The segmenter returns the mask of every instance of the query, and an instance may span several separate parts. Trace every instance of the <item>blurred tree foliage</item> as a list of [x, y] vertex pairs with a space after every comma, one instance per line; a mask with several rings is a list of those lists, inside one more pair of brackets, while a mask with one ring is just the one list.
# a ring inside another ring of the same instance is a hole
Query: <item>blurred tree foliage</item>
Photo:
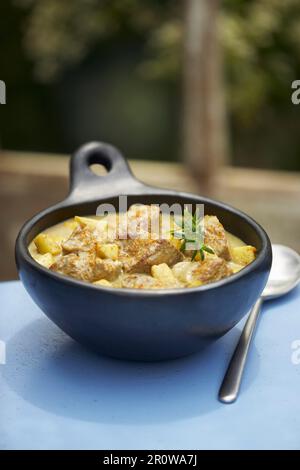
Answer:
[[[51, 81], [58, 77], [68, 66], [76, 64], [86, 56], [99, 40], [106, 41], [130, 36], [142, 40], [148, 37], [150, 45], [157, 32], [162, 33], [162, 42], [168, 41], [174, 43], [174, 55], [177, 56], [178, 46], [177, 38], [168, 38], [168, 29], [172, 28], [173, 18], [179, 16], [180, 8], [179, 2], [164, 0], [76, 0], [69, 1], [52, 0], [15, 0], [17, 5], [28, 9], [29, 13], [25, 30], [25, 46], [29, 56], [34, 61], [36, 74], [42, 81]], [[167, 28], [165, 32], [160, 30], [165, 27]]]
[[[224, 71], [227, 100], [235, 162], [243, 165], [272, 166], [300, 170], [300, 138], [296, 130], [300, 123], [298, 109], [290, 103], [291, 82], [300, 76], [300, 0], [223, 0], [219, 19], [219, 33], [224, 55]], [[92, 52], [100, 41], [104, 45], [125, 36], [141, 44], [144, 52], [135, 69], [142, 79], [170, 83], [179, 83], [182, 67], [183, 10], [184, 2], [167, 0], [76, 0], [69, 1], [53, 0], [14, 0], [16, 6], [25, 8], [24, 33], [26, 51], [33, 63], [36, 76], [40, 82], [54, 82], [69, 69], [73, 68]], [[283, 152], [290, 157], [282, 158]]]
[[[67, 67], [80, 61], [99, 39], [108, 39], [119, 35], [124, 29], [139, 36], [146, 38], [146, 52], [148, 56], [140, 65], [139, 70], [148, 79], [177, 79], [181, 65], [181, 48], [183, 32], [183, 17], [179, 2], [150, 0], [75, 0], [66, 2], [59, 0], [16, 0], [19, 4], [31, 9], [25, 32], [27, 52], [35, 64], [36, 75], [43, 81], [52, 81]], [[294, 79], [300, 62], [300, 0], [224, 0], [220, 18], [220, 39], [224, 49], [228, 89], [229, 105], [246, 124], [253, 119], [261, 107], [270, 101], [282, 101], [290, 91], [286, 86]]]

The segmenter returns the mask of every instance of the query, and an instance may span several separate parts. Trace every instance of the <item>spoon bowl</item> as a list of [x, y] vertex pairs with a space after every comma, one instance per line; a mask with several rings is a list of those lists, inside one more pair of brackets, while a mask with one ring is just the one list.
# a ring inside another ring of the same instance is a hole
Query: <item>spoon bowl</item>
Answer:
[[265, 300], [272, 299], [288, 293], [299, 283], [300, 277], [300, 255], [292, 249], [283, 245], [277, 244], [272, 245], [273, 260], [268, 282], [262, 294], [262, 298]]

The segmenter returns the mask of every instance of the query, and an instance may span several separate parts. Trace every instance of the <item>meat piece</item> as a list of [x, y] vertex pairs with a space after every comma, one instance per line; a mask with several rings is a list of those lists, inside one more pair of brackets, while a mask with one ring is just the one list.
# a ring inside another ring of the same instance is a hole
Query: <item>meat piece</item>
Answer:
[[121, 272], [121, 263], [118, 261], [113, 261], [109, 259], [101, 259], [95, 256], [95, 253], [83, 251], [76, 253], [72, 253], [59, 257], [51, 267], [51, 269], [59, 273], [67, 275], [77, 279], [92, 282], [102, 279], [110, 281], [114, 280]]
[[109, 281], [112, 281], [116, 279], [120, 274], [122, 269], [122, 265], [120, 261], [116, 261], [109, 259], [101, 259], [97, 257], [96, 256], [95, 261], [94, 274], [98, 281], [100, 279], [105, 279]]
[[62, 243], [63, 253], [73, 253], [81, 251], [85, 251], [86, 252], [95, 249], [95, 245], [96, 241], [92, 232], [89, 227], [85, 227], [77, 226], [69, 238]]
[[120, 287], [128, 288], [147, 289], [153, 289], [162, 288], [164, 287], [158, 279], [156, 279], [149, 275], [143, 274], [124, 274], [121, 278], [121, 283]]
[[204, 284], [219, 280], [232, 274], [232, 272], [223, 258], [215, 257], [206, 257], [204, 261], [197, 263], [196, 267], [191, 270], [188, 277], [189, 282], [192, 283], [199, 280], [201, 284]]
[[129, 273], [150, 273], [151, 267], [154, 265], [165, 263], [170, 266], [172, 266], [183, 259], [183, 254], [169, 241], [164, 239], [158, 240], [153, 240], [136, 239], [132, 240], [127, 240], [122, 243], [121, 259], [123, 262], [124, 270]]
[[58, 273], [67, 275], [81, 280], [88, 281], [94, 279], [93, 270], [94, 257], [90, 253], [86, 252], [81, 252], [79, 253], [72, 253], [59, 257], [53, 265], [51, 266], [51, 270], [58, 272]]
[[226, 260], [230, 260], [230, 253], [227, 239], [225, 229], [216, 216], [212, 216], [206, 215], [204, 218], [204, 243], [213, 249], [215, 254], [220, 257]]

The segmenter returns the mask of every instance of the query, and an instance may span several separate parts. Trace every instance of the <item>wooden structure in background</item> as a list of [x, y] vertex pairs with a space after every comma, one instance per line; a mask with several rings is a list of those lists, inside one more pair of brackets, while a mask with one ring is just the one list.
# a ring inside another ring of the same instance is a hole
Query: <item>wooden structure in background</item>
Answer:
[[208, 187], [212, 184], [217, 170], [225, 163], [227, 151], [224, 100], [223, 93], [223, 85], [222, 62], [220, 54], [219, 36], [217, 30], [218, 17], [220, 4], [220, 0], [187, 0], [185, 4], [184, 66], [183, 109], [183, 158], [190, 170], [202, 183]]
[[[64, 198], [68, 190], [68, 158], [64, 156], [2, 152], [0, 156], [0, 209], [1, 213], [0, 236], [1, 255], [0, 274], [0, 280], [13, 279], [17, 276], [14, 260], [14, 242], [21, 225], [35, 213]], [[211, 196], [233, 205], [248, 213], [264, 226], [271, 237], [272, 241], [287, 244], [300, 252], [300, 174], [225, 167], [216, 177], [214, 186], [210, 190]], [[130, 161], [134, 173], [138, 178], [148, 184], [201, 194], [205, 195], [206, 192], [197, 179], [193, 178], [187, 168], [180, 164], [143, 161]]]

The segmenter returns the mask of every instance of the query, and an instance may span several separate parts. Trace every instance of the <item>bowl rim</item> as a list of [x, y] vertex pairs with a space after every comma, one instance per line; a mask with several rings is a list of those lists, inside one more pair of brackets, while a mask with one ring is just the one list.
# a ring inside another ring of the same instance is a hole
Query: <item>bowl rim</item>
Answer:
[[198, 293], [217, 289], [224, 286], [235, 282], [251, 273], [260, 267], [265, 261], [268, 254], [270, 257], [270, 264], [271, 266], [272, 254], [271, 242], [266, 232], [258, 222], [244, 212], [228, 204], [217, 200], [187, 192], [183, 192], [157, 188], [152, 188], [148, 187], [145, 193], [139, 191], [135, 193], [129, 193], [128, 196], [149, 197], [169, 196], [181, 198], [193, 199], [204, 204], [212, 204], [241, 218], [255, 230], [259, 237], [262, 243], [262, 247], [254, 261], [243, 268], [240, 271], [218, 281], [196, 287], [166, 288], [168, 289], [148, 289], [120, 288], [103, 286], [99, 286], [64, 275], [51, 270], [41, 265], [30, 255], [26, 241], [27, 236], [38, 221], [56, 211], [60, 209], [74, 207], [84, 204], [92, 204], [119, 196], [114, 194], [82, 201], [78, 200], [73, 202], [67, 199], [55, 205], [49, 207], [41, 211], [28, 220], [21, 228], [16, 240], [15, 251], [16, 261], [19, 272], [20, 270], [20, 258], [27, 263], [35, 270], [55, 281], [60, 282], [69, 286], [85, 288], [101, 294], [106, 293], [119, 296], [140, 297], [156, 297]]

